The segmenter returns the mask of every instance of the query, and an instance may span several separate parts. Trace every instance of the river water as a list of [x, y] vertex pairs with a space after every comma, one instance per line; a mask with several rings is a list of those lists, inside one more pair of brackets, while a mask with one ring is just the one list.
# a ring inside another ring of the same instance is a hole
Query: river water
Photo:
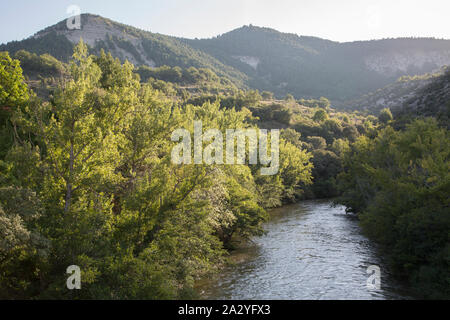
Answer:
[[[270, 221], [265, 224], [266, 235], [253, 238], [249, 244], [233, 253], [232, 258], [236, 263], [224, 270], [213, 279], [203, 281], [199, 288], [204, 299], [287, 299], [291, 300], [312, 299], [410, 299], [404, 287], [392, 279], [377, 252], [376, 248], [361, 232], [356, 219], [351, 215], [345, 213], [345, 207], [339, 206], [333, 207], [331, 201], [306, 201], [272, 210]], [[378, 266], [380, 270], [380, 289], [367, 288], [368, 277], [367, 268], [372, 265]]]

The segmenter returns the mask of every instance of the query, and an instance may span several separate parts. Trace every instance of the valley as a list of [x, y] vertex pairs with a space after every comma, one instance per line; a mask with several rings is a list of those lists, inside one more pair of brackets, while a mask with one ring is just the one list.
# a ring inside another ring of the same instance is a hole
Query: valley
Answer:
[[[94, 14], [81, 14], [81, 29], [68, 30], [65, 20], [48, 27], [23, 40], [0, 44], [0, 299], [106, 299], [290, 299], [448, 299], [450, 295], [449, 271], [450, 109], [450, 40], [431, 38], [393, 38], [367, 41], [339, 42], [247, 25], [208, 39], [189, 39], [145, 31]], [[81, 269], [82, 289], [72, 291], [64, 286], [68, 265]], [[382, 269], [382, 289], [368, 290], [366, 278], [369, 266]], [[227, 145], [228, 132], [250, 132], [253, 138], [239, 142]], [[251, 246], [246, 260], [233, 267], [233, 257], [244, 247]], [[249, 149], [258, 137], [259, 149]], [[224, 149], [231, 160], [223, 161]]]

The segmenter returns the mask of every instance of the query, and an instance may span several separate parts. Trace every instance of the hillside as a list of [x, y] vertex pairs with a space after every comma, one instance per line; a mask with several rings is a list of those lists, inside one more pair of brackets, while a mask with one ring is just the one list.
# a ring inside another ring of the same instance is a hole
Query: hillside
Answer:
[[450, 63], [450, 41], [434, 39], [392, 39], [339, 43], [317, 38], [282, 33], [272, 29], [252, 26], [245, 26], [241, 28], [211, 39], [187, 41], [193, 46], [204, 51], [247, 74], [250, 79], [250, 85], [259, 89], [272, 91], [279, 95], [291, 93], [298, 97], [316, 98], [326, 96], [336, 102], [378, 89], [394, 81], [400, 76], [421, 74], [437, 70], [442, 66]]
[[170, 66], [208, 68], [220, 76], [226, 77], [238, 85], [244, 87], [245, 75], [237, 70], [223, 64], [216, 59], [201, 51], [194, 49], [177, 38], [144, 31], [95, 15], [83, 14], [81, 18], [81, 30], [70, 30], [66, 28], [66, 19], [37, 33], [31, 37], [22, 41], [15, 41], [0, 45], [0, 51], [8, 51], [13, 54], [20, 50], [25, 50], [39, 54], [47, 53], [62, 61], [68, 61], [72, 54], [74, 45], [82, 38], [90, 48], [91, 53], [97, 54], [103, 49], [124, 62], [125, 58], [135, 65], [145, 65], [153, 67], [166, 65]]
[[412, 118], [420, 116], [430, 117], [436, 117], [440, 123], [450, 128], [450, 69], [447, 68], [444, 73], [432, 79], [428, 84], [416, 91], [414, 95], [408, 99], [400, 106], [394, 109], [396, 116], [401, 117], [412, 117]]
[[48, 53], [60, 60], [67, 61], [71, 56], [74, 44], [81, 38], [88, 44], [92, 53], [98, 54], [103, 48], [122, 60], [127, 59], [137, 66], [160, 67], [166, 65], [172, 67], [177, 66], [186, 69], [190, 67], [208, 68], [220, 77], [224, 77], [233, 82], [236, 87], [272, 91], [279, 99], [289, 93], [298, 98], [329, 98], [334, 106], [343, 107], [349, 99], [355, 99], [369, 92], [373, 92], [394, 82], [400, 77], [435, 72], [445, 65], [450, 64], [450, 40], [443, 40], [427, 38], [414, 39], [408, 38], [340, 43], [313, 37], [299, 36], [295, 34], [282, 33], [272, 29], [252, 26], [245, 26], [211, 39], [183, 39], [145, 31], [95, 15], [82, 14], [81, 30], [68, 30], [65, 20], [38, 32], [33, 36], [22, 41], [15, 41], [0, 45], [0, 51], [8, 51], [13, 54], [22, 49], [39, 54]]
[[349, 100], [343, 103], [341, 107], [348, 109], [355, 109], [377, 115], [382, 108], [389, 108], [397, 111], [410, 99], [419, 94], [421, 90], [430, 84], [435, 80], [444, 74], [447, 69], [448, 68], [444, 67], [438, 72], [434, 73], [428, 73], [423, 75], [407, 76], [402, 76], [394, 82], [373, 92], [364, 95], [358, 98]]
[[359, 98], [347, 101], [344, 105], [349, 110], [359, 110], [369, 114], [378, 115], [381, 110], [388, 107], [394, 113], [395, 117], [407, 118], [425, 116], [437, 117], [441, 122], [445, 123], [449, 121], [450, 115], [449, 109], [450, 105], [450, 71], [448, 67], [443, 67], [440, 72], [414, 76], [404, 76], [400, 78], [395, 82]]

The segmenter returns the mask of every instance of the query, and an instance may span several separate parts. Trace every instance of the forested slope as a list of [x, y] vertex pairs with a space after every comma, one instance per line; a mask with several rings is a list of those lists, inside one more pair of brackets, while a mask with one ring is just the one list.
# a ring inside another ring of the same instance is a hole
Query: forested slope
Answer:
[[450, 40], [426, 38], [406, 38], [340, 43], [323, 39], [279, 32], [273, 29], [253, 26], [245, 26], [210, 39], [184, 39], [141, 30], [96, 15], [85, 14], [81, 16], [81, 30], [68, 30], [65, 20], [38, 32], [30, 38], [0, 45], [0, 51], [8, 51], [13, 54], [20, 50], [25, 50], [39, 55], [47, 53], [66, 63], [70, 58], [74, 46], [82, 37], [93, 53], [98, 54], [102, 48], [123, 61], [128, 60], [137, 66], [158, 67], [166, 66], [187, 69], [191, 67], [200, 68], [208, 68], [220, 77], [226, 78], [240, 89], [249, 88], [274, 92], [279, 99], [289, 93], [298, 98], [317, 99], [323, 96], [329, 98], [335, 106], [345, 107], [347, 101], [389, 85], [402, 76], [410, 76], [438, 71], [442, 66], [450, 64]]

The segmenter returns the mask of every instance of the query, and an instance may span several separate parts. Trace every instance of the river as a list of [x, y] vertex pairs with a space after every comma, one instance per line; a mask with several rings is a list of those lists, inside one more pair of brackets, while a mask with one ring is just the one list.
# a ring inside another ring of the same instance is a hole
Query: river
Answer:
[[[375, 246], [363, 235], [354, 216], [345, 213], [345, 206], [333, 206], [330, 200], [315, 200], [282, 207], [271, 211], [271, 219], [263, 226], [267, 233], [260, 237], [256, 237], [244, 247], [234, 252], [231, 258], [237, 262], [228, 267], [213, 279], [203, 281], [199, 288], [204, 299], [287, 299], [291, 300], [312, 299], [409, 299], [405, 287], [396, 282], [389, 274]], [[378, 266], [380, 271], [380, 289], [366, 287], [369, 275], [366, 269], [372, 265]]]

